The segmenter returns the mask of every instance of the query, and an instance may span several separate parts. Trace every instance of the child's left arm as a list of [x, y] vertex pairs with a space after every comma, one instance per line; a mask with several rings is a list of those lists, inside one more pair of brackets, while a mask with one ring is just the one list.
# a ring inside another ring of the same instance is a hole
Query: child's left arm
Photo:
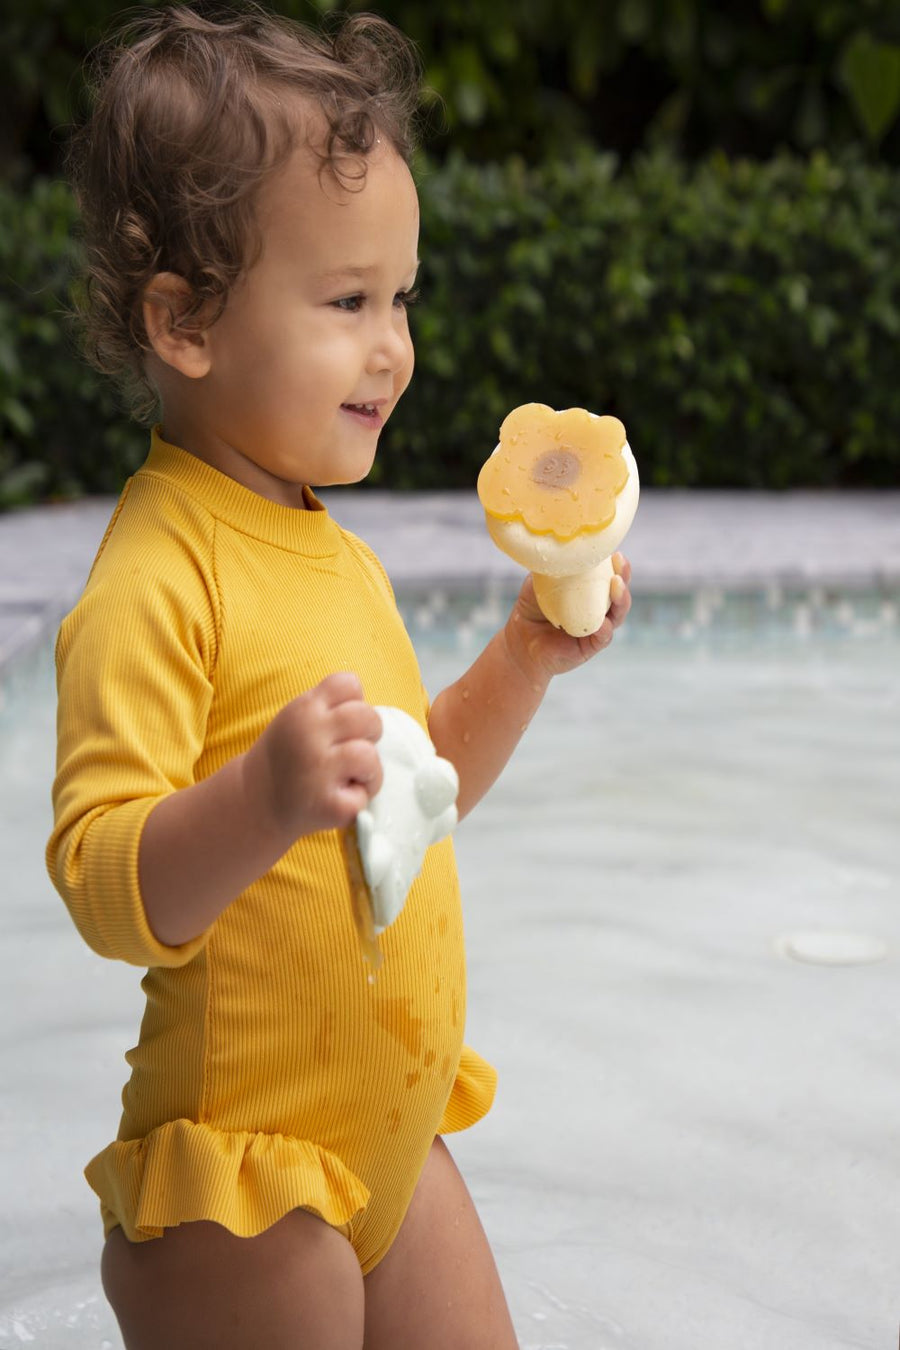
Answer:
[[536, 604], [530, 575], [525, 581], [508, 621], [463, 676], [437, 696], [430, 709], [429, 732], [439, 755], [453, 762], [460, 779], [458, 810], [461, 818], [482, 798], [501, 772], [541, 702], [552, 677], [576, 668], [607, 647], [630, 609], [630, 565], [621, 554], [614, 555], [615, 574], [611, 587], [612, 604], [602, 626], [592, 635], [577, 639], [549, 624]]

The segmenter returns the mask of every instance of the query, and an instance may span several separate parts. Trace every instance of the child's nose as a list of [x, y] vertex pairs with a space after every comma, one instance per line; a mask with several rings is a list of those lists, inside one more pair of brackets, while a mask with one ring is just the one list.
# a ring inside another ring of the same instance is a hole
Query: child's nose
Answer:
[[392, 314], [390, 321], [380, 326], [370, 352], [368, 367], [370, 374], [386, 370], [394, 372], [402, 368], [408, 362], [411, 345], [409, 333], [404, 324], [402, 328], [398, 325], [396, 315]]

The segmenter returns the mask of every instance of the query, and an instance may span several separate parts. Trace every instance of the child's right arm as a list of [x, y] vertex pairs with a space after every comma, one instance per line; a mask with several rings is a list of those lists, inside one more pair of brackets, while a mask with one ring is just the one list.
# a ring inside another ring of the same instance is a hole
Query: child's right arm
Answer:
[[167, 946], [178, 946], [197, 938], [245, 888], [267, 871], [301, 835], [349, 825], [381, 785], [381, 767], [375, 744], [381, 732], [380, 717], [364, 700], [358, 679], [348, 672], [333, 675], [284, 707], [246, 754], [235, 757], [210, 777], [162, 798], [145, 821], [139, 849], [139, 882], [148, 923], [156, 938]]
[[[46, 849], [48, 870], [84, 940], [101, 955], [143, 967], [183, 965], [201, 949], [210, 924], [246, 887], [267, 871], [301, 834], [347, 825], [381, 783], [381, 770], [375, 746], [381, 723], [352, 674], [334, 674], [281, 707], [245, 749], [234, 732], [222, 757], [206, 755], [222, 618], [205, 513], [188, 514], [180, 501], [161, 500], [154, 478], [137, 482], [126, 500], [127, 528], [112, 525], [81, 601], [62, 624], [57, 645], [59, 696], [53, 830]], [[145, 520], [152, 525], [150, 545], [145, 540]], [[215, 767], [197, 770], [212, 758]]]

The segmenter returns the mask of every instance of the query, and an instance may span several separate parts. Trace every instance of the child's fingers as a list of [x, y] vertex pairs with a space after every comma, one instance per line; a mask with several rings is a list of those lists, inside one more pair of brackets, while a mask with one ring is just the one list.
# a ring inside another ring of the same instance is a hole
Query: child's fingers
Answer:
[[529, 621], [545, 622], [544, 616], [535, 598], [532, 574], [528, 573], [520, 589], [514, 612], [517, 617]]
[[615, 625], [611, 609], [598, 630], [579, 641], [587, 643], [591, 655], [598, 653], [610, 645], [613, 639]]
[[367, 807], [372, 796], [363, 785], [352, 783], [341, 785], [335, 792], [333, 811], [332, 828], [345, 828], [354, 824], [360, 812]]
[[382, 733], [382, 721], [375, 708], [365, 701], [362, 686], [357, 676], [351, 672], [343, 671], [330, 675], [311, 691], [308, 697], [315, 701], [325, 713], [323, 728], [327, 729], [328, 739], [334, 742], [350, 741], [360, 739], [377, 743]]
[[607, 616], [607, 620], [613, 633], [623, 625], [631, 608], [631, 600], [630, 593], [626, 592], [624, 598], [620, 603], [612, 605]]
[[358, 740], [345, 741], [335, 749], [333, 762], [337, 781], [342, 789], [351, 786], [363, 788], [367, 800], [376, 794], [382, 785], [383, 775], [381, 760], [376, 748], [370, 740]]
[[631, 593], [624, 580], [618, 576], [614, 576], [611, 582], [610, 587], [611, 610], [615, 611], [623, 617], [631, 607]]
[[618, 551], [612, 556], [613, 569], [616, 575], [622, 579], [626, 586], [630, 583], [632, 571], [630, 562], [625, 555]]
[[331, 709], [329, 713], [329, 727], [331, 739], [336, 743], [359, 740], [374, 743], [380, 739], [382, 732], [382, 723], [380, 715], [374, 707], [361, 700], [350, 701], [348, 700]]
[[624, 621], [631, 607], [632, 599], [628, 583], [631, 576], [631, 566], [627, 559], [620, 553], [616, 553], [613, 558], [615, 573], [610, 584], [610, 595], [611, 603], [608, 617], [613, 628], [620, 626]]
[[349, 700], [363, 700], [363, 690], [360, 680], [354, 673], [347, 671], [340, 671], [327, 676], [310, 692], [322, 698], [328, 706], [334, 707]]

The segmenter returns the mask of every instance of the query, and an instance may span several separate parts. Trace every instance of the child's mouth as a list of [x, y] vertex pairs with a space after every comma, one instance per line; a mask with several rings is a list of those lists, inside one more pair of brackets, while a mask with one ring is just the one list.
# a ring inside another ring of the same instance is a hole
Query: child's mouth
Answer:
[[371, 429], [378, 429], [384, 424], [379, 407], [371, 403], [364, 403], [358, 404], [346, 403], [342, 405], [342, 409], [357, 420], [363, 425]]

